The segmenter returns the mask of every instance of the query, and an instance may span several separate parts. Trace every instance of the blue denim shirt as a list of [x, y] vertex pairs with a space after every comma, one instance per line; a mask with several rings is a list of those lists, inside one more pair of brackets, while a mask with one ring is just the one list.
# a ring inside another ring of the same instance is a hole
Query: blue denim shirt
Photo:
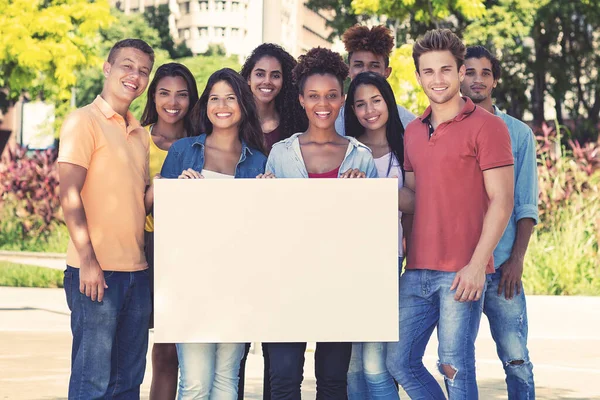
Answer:
[[[417, 117], [405, 108], [399, 105], [397, 105], [398, 110], [401, 122], [404, 128], [406, 128], [410, 122], [411, 122]], [[345, 117], [345, 105], [341, 108], [335, 123], [335, 128], [338, 134], [345, 137], [345, 123], [344, 119]]]
[[[275, 144], [272, 149], [269, 155], [265, 171], [273, 173], [278, 178], [308, 178], [308, 173], [302, 156], [298, 136], [303, 133], [297, 133], [292, 136]], [[340, 167], [338, 177], [349, 169], [357, 168], [361, 171], [365, 172], [367, 177], [372, 178], [377, 178], [377, 170], [370, 149], [352, 137], [346, 137], [350, 142], [343, 161]]]
[[[161, 171], [161, 175], [165, 178], [175, 179], [185, 170], [191, 168], [199, 172], [203, 170], [205, 159], [205, 148], [206, 134], [202, 134], [196, 137], [190, 137], [181, 139], [172, 144], [169, 150]], [[254, 178], [259, 174], [264, 173], [267, 157], [257, 150], [249, 148], [246, 143], [242, 140], [242, 150], [239, 162], [236, 166], [235, 174], [235, 178]]]
[[515, 241], [518, 221], [524, 218], [530, 218], [539, 223], [538, 206], [538, 182], [535, 138], [531, 129], [524, 123], [504, 113], [494, 106], [495, 114], [503, 120], [508, 128], [511, 140], [514, 163], [514, 208], [507, 227], [496, 248], [493, 255], [496, 269], [506, 262], [510, 256]]

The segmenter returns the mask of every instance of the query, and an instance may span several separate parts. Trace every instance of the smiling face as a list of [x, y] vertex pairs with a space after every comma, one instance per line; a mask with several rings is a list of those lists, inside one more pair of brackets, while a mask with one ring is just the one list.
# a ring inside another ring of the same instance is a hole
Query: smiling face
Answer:
[[264, 103], [269, 103], [275, 100], [276, 96], [280, 93], [283, 85], [283, 76], [281, 63], [276, 58], [269, 56], [264, 56], [257, 61], [252, 70], [248, 79], [248, 83], [255, 98], [257, 100]]
[[153, 65], [150, 56], [138, 49], [126, 47], [118, 50], [113, 63], [105, 62], [103, 68], [106, 79], [105, 86], [111, 96], [121, 102], [129, 104], [143, 93], [148, 85], [150, 73]]
[[459, 92], [460, 84], [464, 78], [464, 73], [465, 69], [464, 65], [458, 70], [456, 61], [451, 52], [447, 51], [432, 51], [422, 54], [419, 59], [419, 71], [416, 71], [416, 76], [419, 83], [422, 87], [430, 102], [438, 104], [443, 104], [454, 99], [455, 97], [460, 96]]
[[208, 118], [212, 124], [214, 129], [228, 129], [239, 125], [241, 118], [241, 110], [238, 102], [238, 98], [233, 89], [226, 81], [219, 81], [213, 85], [213, 86], [208, 97], [207, 110], [207, 114]]
[[174, 77], [165, 77], [161, 79], [156, 86], [156, 90], [154, 97], [159, 120], [170, 124], [174, 124], [183, 120], [189, 109], [190, 103], [189, 96], [189, 92], [186, 81], [179, 75]]
[[391, 67], [385, 67], [385, 60], [384, 56], [375, 54], [368, 51], [357, 51], [353, 52], [349, 60], [349, 73], [351, 81], [360, 73], [370, 71], [382, 75], [387, 79], [391, 72]]
[[374, 85], [362, 84], [357, 87], [355, 92], [353, 108], [360, 124], [366, 129], [372, 131], [378, 130], [386, 125], [389, 117], [389, 113], [387, 105], [380, 91]]
[[310, 125], [320, 129], [328, 129], [334, 126], [334, 124], [344, 100], [340, 83], [335, 76], [328, 74], [316, 74], [308, 77], [305, 82], [303, 93], [299, 94], [300, 103], [305, 109]]
[[465, 77], [461, 85], [461, 92], [472, 100], [476, 104], [491, 100], [491, 96], [492, 90], [497, 86], [497, 81], [493, 76], [491, 61], [487, 58], [483, 57], [484, 58], [470, 58], [465, 60], [465, 64], [466, 70]]

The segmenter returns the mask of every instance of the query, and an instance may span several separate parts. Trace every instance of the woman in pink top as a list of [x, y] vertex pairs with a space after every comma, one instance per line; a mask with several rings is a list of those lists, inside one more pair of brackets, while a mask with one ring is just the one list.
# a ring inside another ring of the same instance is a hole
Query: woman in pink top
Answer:
[[[403, 211], [410, 213], [414, 212], [414, 193], [407, 189], [403, 189], [404, 175], [403, 167], [404, 155], [403, 137], [404, 129], [400, 119], [393, 92], [387, 80], [381, 75], [371, 72], [365, 72], [357, 75], [351, 83], [346, 100], [345, 124], [347, 136], [356, 138], [372, 150], [379, 177], [397, 178], [400, 190], [398, 219], [399, 239], [398, 248], [399, 266], [403, 258], [403, 231], [400, 219]], [[386, 366], [387, 343], [354, 343], [348, 374], [348, 400], [399, 400], [398, 390]]]
[[[348, 68], [339, 54], [323, 48], [314, 48], [299, 58], [299, 62], [293, 72], [294, 80], [298, 87], [300, 103], [305, 110], [309, 122], [308, 129], [304, 132], [300, 132], [274, 145], [268, 159], [265, 177], [290, 178], [361, 178], [378, 176], [370, 150], [352, 137], [343, 137], [337, 134], [334, 124], [344, 100], [343, 83], [348, 74]], [[304, 355], [306, 348], [306, 342], [295, 343], [269, 343], [271, 400], [300, 400], [303, 375]], [[347, 398], [347, 373], [352, 347], [352, 343], [330, 342], [320, 342], [316, 344], [315, 361], [315, 373], [317, 380], [317, 399], [330, 400]]]

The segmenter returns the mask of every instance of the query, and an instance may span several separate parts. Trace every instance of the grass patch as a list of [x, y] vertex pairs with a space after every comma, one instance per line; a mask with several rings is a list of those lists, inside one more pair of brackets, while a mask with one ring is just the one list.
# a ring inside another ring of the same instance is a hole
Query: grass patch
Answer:
[[0, 261], [0, 286], [19, 287], [55, 288], [63, 288], [63, 271], [42, 267], [28, 265], [16, 264], [5, 261]]
[[38, 237], [23, 241], [20, 235], [15, 230], [5, 229], [5, 226], [0, 233], [0, 250], [15, 251], [47, 252], [56, 253], [66, 253], [69, 238], [69, 234], [66, 225], [56, 223], [51, 231]]

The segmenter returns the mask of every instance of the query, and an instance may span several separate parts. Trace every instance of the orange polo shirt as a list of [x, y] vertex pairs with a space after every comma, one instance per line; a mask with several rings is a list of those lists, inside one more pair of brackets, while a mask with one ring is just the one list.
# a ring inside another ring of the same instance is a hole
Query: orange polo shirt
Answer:
[[[505, 124], [500, 118], [475, 105], [469, 98], [465, 98], [465, 105], [456, 117], [439, 125], [430, 137], [429, 119], [431, 115], [431, 107], [427, 109], [423, 115], [410, 123], [406, 129], [404, 147], [405, 152], [404, 165], [405, 171], [415, 173], [415, 211], [411, 236], [411, 247], [408, 252], [406, 269], [424, 269], [451, 272], [457, 272], [468, 264], [479, 240], [483, 227], [483, 221], [490, 202], [484, 184], [483, 172], [489, 169], [512, 165], [514, 161], [509, 133]], [[486, 273], [494, 273], [493, 256], [487, 263]]]
[[[77, 110], [68, 115], [61, 128], [58, 162], [74, 164], [87, 169], [87, 174], [81, 194], [91, 242], [101, 268], [106, 271], [136, 271], [146, 269], [147, 265], [144, 254], [144, 232], [145, 214], [144, 199], [145, 189], [149, 179], [148, 166], [149, 135], [129, 111], [127, 115], [127, 125], [121, 115], [115, 112], [105, 100], [98, 96], [93, 103]], [[67, 251], [67, 265], [80, 268], [79, 254], [70, 239]]]

